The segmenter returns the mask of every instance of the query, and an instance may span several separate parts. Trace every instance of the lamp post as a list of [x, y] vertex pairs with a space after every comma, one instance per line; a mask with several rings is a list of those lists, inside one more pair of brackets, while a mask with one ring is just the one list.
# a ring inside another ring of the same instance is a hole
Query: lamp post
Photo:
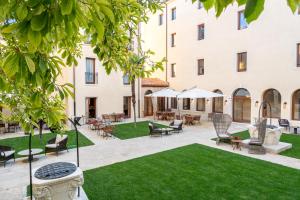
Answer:
[[31, 160], [32, 156], [31, 154], [32, 142], [32, 133], [29, 133], [29, 158], [28, 156], [29, 163], [29, 167], [30, 183], [30, 200], [32, 200], [32, 158]]

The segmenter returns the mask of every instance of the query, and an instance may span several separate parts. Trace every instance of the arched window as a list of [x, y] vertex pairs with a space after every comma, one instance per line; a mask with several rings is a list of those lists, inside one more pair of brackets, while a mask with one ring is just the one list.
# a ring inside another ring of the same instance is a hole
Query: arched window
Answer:
[[248, 90], [243, 88], [240, 88], [236, 90], [233, 95], [233, 120], [237, 122], [244, 122], [249, 123], [251, 120], [251, 98], [250, 94]]
[[[212, 109], [213, 112], [216, 113], [223, 113], [223, 97], [215, 97], [217, 98], [213, 98]], [[223, 94], [222, 91], [217, 89], [218, 90], [214, 90], [214, 92], [219, 94]]]
[[293, 93], [292, 102], [292, 119], [295, 120], [300, 120], [300, 89], [298, 90]]
[[264, 101], [270, 104], [271, 108], [271, 114], [268, 108], [266, 107], [263, 108], [263, 115], [264, 117], [279, 118], [281, 117], [281, 94], [275, 89], [270, 89], [266, 90], [263, 96], [263, 101]]
[[153, 106], [151, 97], [145, 96], [153, 93], [152, 92], [151, 90], [147, 90], [145, 93], [144, 102], [144, 116], [152, 116], [153, 114]]

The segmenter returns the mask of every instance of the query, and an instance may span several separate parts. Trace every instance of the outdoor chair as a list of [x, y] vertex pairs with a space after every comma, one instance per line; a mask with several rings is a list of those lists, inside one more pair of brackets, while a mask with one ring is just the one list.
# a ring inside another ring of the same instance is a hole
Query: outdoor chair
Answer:
[[193, 121], [198, 124], [202, 123], [201, 122], [201, 115], [196, 115], [194, 116], [193, 117]]
[[258, 135], [258, 137], [256, 138], [250, 138], [249, 147], [249, 151], [247, 151], [251, 154], [265, 154], [266, 152], [265, 148], [263, 146], [265, 138], [267, 125], [267, 119], [261, 119], [260, 121], [259, 119], [255, 126], [257, 127]]
[[149, 123], [149, 136], [162, 136], [163, 132], [162, 129], [161, 129], [157, 127], [152, 123]]
[[102, 135], [103, 139], [104, 138], [112, 137], [113, 136], [114, 126], [112, 125], [107, 125], [103, 127], [102, 126], [102, 130], [101, 128], [103, 134]]
[[102, 119], [105, 123], [109, 123], [108, 124], [112, 122], [111, 119], [110, 115], [104, 114], [102, 115]]
[[171, 122], [169, 126], [169, 128], [170, 128], [174, 129], [175, 130], [173, 131], [178, 133], [183, 131], [183, 127], [182, 129], [183, 125], [183, 121], [181, 120], [175, 120]]
[[290, 122], [286, 119], [278, 119], [279, 126], [283, 127], [287, 130], [290, 131]]
[[58, 152], [66, 150], [68, 151], [67, 143], [68, 141], [68, 136], [66, 135], [62, 135], [62, 136], [58, 134], [59, 135], [55, 135], [57, 136], [47, 141], [44, 152], [46, 156], [46, 153], [55, 152], [58, 156]]
[[229, 133], [228, 134], [228, 130], [232, 122], [232, 118], [230, 115], [226, 114], [217, 113], [219, 114], [213, 114], [213, 123], [217, 136], [216, 144], [219, 145], [220, 142], [226, 142], [230, 143], [231, 139], [231, 137]]
[[0, 163], [1, 161], [4, 165], [4, 167], [6, 166], [6, 162], [10, 160], [10, 159], [14, 159], [15, 162], [15, 151], [12, 147], [6, 146], [2, 146], [1, 144], [0, 149]]

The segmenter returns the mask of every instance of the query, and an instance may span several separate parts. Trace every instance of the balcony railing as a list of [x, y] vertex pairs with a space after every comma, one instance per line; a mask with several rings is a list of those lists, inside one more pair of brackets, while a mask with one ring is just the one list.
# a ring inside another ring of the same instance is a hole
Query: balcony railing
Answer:
[[98, 73], [90, 72], [85, 72], [85, 83], [88, 84], [98, 84]]

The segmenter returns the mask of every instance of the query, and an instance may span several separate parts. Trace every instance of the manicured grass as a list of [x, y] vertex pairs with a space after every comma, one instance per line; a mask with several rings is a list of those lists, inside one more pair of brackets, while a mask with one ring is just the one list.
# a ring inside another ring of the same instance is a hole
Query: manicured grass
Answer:
[[[28, 149], [29, 136], [22, 136], [24, 137], [19, 137], [11, 138], [0, 140], [0, 145], [4, 145], [12, 147], [18, 152], [22, 150]], [[56, 136], [56, 134], [54, 133], [46, 133], [42, 135], [42, 139], [41, 141], [39, 135], [34, 135], [32, 138], [32, 148], [39, 148], [44, 149], [45, 145], [49, 139], [50, 139]], [[65, 133], [63, 133], [68, 135], [68, 147], [71, 148], [75, 148], [76, 146], [76, 136], [75, 131], [68, 131]], [[95, 144], [79, 132], [79, 145], [80, 147], [87, 146]], [[16, 155], [15, 153], [16, 157], [20, 157], [17, 153]]]
[[[286, 156], [295, 158], [300, 159], [300, 135], [288, 134], [282, 134], [281, 138], [280, 139], [281, 142], [291, 143], [292, 144], [292, 148], [288, 150], [282, 152], [279, 154]], [[246, 139], [250, 138], [250, 135], [248, 131], [242, 131], [244, 132], [240, 132], [232, 135], [236, 136], [240, 136], [242, 139]]]
[[[149, 121], [145, 121], [141, 122], [137, 122], [136, 126], [135, 128], [134, 123], [128, 123], [116, 125], [116, 126], [113, 133], [114, 136], [120, 139], [128, 139], [138, 137], [145, 136], [149, 135], [149, 126], [148, 128]], [[166, 126], [159, 124], [154, 124], [157, 125], [159, 127], [166, 127]]]
[[86, 171], [84, 173], [85, 182], [83, 186], [90, 200], [153, 200], [168, 200], [229, 199], [258, 199], [262, 200], [269, 199], [283, 199], [287, 200], [292, 199], [300, 199], [299, 187], [300, 183], [300, 170], [293, 169], [268, 162], [247, 157], [200, 145], [196, 144], [184, 147], [111, 165]]

